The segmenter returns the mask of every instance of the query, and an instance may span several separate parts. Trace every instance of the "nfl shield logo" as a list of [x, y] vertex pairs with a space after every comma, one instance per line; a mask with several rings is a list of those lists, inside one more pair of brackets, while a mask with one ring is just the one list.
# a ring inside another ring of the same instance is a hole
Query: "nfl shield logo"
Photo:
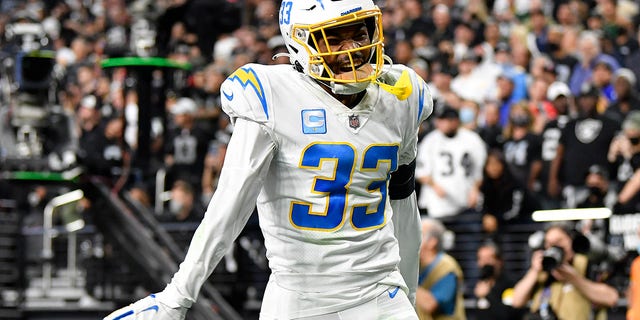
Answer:
[[356, 129], [360, 127], [360, 123], [359, 116], [357, 115], [350, 115], [349, 118], [349, 126], [354, 129]]

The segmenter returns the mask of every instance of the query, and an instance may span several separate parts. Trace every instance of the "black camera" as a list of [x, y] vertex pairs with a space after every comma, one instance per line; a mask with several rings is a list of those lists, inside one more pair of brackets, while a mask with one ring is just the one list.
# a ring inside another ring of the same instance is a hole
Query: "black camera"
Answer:
[[556, 246], [551, 246], [543, 252], [542, 267], [544, 271], [548, 272], [556, 268], [561, 265], [564, 259], [564, 254], [565, 254], [564, 250], [560, 247]]
[[487, 280], [492, 279], [495, 275], [495, 267], [492, 265], [485, 265], [480, 268], [479, 280]]

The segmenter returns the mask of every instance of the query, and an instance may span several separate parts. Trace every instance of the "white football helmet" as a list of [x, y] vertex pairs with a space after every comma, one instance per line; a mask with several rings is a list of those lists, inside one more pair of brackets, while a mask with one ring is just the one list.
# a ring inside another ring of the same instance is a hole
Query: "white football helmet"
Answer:
[[[290, 55], [290, 61], [298, 70], [311, 77], [322, 81], [330, 86], [334, 93], [347, 94], [352, 94], [363, 90], [380, 75], [384, 63], [382, 16], [380, 9], [370, 0], [284, 0], [281, 4], [279, 15], [279, 23], [281, 32]], [[317, 46], [322, 37], [326, 37], [326, 29], [350, 25], [358, 22], [364, 22], [368, 29], [370, 40], [370, 45], [363, 46], [341, 51], [318, 52]], [[339, 77], [329, 68], [324, 58], [328, 56], [348, 54], [352, 69], [353, 76]], [[352, 56], [356, 51], [370, 51], [369, 60], [372, 68], [368, 68], [371, 72], [357, 72], [359, 66], [354, 65]]]

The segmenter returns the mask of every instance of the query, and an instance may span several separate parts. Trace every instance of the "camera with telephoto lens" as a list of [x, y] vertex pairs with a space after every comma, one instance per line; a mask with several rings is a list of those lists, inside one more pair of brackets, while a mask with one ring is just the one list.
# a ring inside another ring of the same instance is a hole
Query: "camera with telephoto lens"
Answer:
[[555, 246], [551, 246], [543, 252], [543, 257], [542, 264], [543, 270], [548, 272], [560, 266], [564, 259], [564, 251], [561, 247]]
[[492, 265], [485, 265], [480, 268], [479, 280], [487, 280], [492, 279], [495, 275], [495, 267]]

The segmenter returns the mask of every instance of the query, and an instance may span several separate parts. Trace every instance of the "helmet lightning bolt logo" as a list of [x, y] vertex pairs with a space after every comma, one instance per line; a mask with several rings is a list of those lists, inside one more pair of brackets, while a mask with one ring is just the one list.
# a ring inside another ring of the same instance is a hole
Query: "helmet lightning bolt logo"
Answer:
[[[262, 85], [255, 71], [249, 67], [244, 68], [239, 68], [232, 74], [228, 78], [228, 80], [233, 81], [237, 80], [240, 84], [245, 90], [249, 86], [253, 89], [261, 103], [268, 120], [269, 116], [267, 106], [265, 93]], [[223, 93], [228, 100], [233, 100], [233, 94], [229, 95], [223, 92]]]

